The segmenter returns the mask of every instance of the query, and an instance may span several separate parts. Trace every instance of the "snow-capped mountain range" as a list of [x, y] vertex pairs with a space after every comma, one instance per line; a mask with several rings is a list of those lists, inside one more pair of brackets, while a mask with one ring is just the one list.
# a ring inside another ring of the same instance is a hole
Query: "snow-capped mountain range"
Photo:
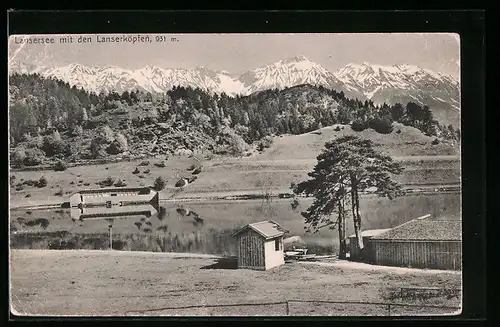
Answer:
[[455, 120], [459, 117], [460, 99], [460, 83], [454, 77], [411, 65], [380, 66], [368, 63], [358, 64], [349, 64], [335, 72], [331, 72], [304, 56], [298, 56], [292, 58], [284, 59], [263, 67], [248, 71], [236, 77], [225, 71], [217, 71], [202, 67], [192, 69], [162, 68], [149, 65], [138, 70], [129, 70], [114, 66], [98, 67], [88, 67], [76, 64], [59, 67], [28, 65], [12, 61], [8, 64], [10, 72], [29, 73], [38, 73], [45, 76], [60, 79], [72, 85], [96, 92], [107, 91], [123, 92], [139, 89], [154, 93], [167, 91], [174, 86], [197, 87], [210, 92], [223, 93], [233, 96], [238, 94], [245, 95], [268, 89], [281, 89], [303, 84], [319, 85], [344, 92], [349, 97], [363, 100], [370, 99], [377, 104], [385, 102], [389, 104], [413, 102], [427, 105], [434, 109], [436, 117], [442, 116], [441, 110], [445, 109], [447, 118]]

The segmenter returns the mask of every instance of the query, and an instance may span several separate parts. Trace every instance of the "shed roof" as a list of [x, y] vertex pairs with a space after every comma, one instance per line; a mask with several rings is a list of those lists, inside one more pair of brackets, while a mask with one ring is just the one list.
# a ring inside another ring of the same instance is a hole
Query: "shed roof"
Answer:
[[80, 195], [88, 195], [99, 194], [110, 193], [110, 192], [122, 194], [123, 193], [131, 193], [144, 195], [153, 192], [150, 188], [146, 187], [105, 187], [107, 188], [88, 189], [79, 191], [71, 194], [71, 196]]
[[236, 236], [248, 228], [252, 229], [264, 238], [268, 239], [281, 236], [289, 231], [285, 229], [280, 225], [272, 220], [264, 221], [245, 225], [233, 234], [234, 238]]
[[[374, 236], [379, 235], [390, 230], [390, 228], [388, 229], [380, 229], [366, 230], [361, 232], [361, 236], [364, 237], [370, 237]], [[354, 237], [357, 235], [353, 234], [348, 237], [350, 238]]]
[[372, 239], [389, 240], [417, 240], [440, 241], [458, 241], [462, 240], [462, 229], [461, 220], [439, 220], [415, 219], [394, 228], [388, 231], [373, 237]]

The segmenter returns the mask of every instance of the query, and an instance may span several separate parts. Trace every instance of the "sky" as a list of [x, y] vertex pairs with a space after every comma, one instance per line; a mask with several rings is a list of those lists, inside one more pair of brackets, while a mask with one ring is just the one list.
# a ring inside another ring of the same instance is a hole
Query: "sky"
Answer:
[[[193, 68], [201, 66], [216, 70], [224, 70], [236, 75], [287, 58], [303, 55], [333, 72], [350, 63], [360, 64], [364, 62], [381, 65], [409, 64], [458, 77], [460, 72], [459, 60], [460, 56], [459, 35], [450, 33], [393, 33], [365, 34], [354, 34], [143, 34], [151, 37], [152, 43], [122, 43], [96, 42], [107, 35], [90, 35], [91, 43], [77, 43], [78, 35], [73, 35], [74, 43], [60, 43], [59, 38], [66, 35], [32, 35], [28, 38], [54, 37], [55, 44], [16, 44], [22, 37], [11, 36], [9, 42], [9, 59], [27, 63], [39, 62], [60, 66], [77, 63], [87, 66], [116, 66], [128, 69], [137, 69], [149, 65], [165, 68]], [[155, 37], [159, 35], [166, 36], [167, 42], [156, 42]], [[177, 38], [178, 42], [170, 42], [171, 37]], [[134, 37], [139, 34], [127, 34]]]

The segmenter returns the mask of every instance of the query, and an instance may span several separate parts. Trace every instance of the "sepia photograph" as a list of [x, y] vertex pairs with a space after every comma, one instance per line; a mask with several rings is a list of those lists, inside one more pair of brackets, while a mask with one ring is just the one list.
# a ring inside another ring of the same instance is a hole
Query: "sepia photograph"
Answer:
[[338, 33], [256, 34], [76, 34], [10, 35], [8, 43], [9, 258], [10, 310], [16, 316], [74, 317], [139, 316], [350, 316], [358, 317], [455, 316], [462, 312], [461, 122], [460, 36], [452, 33]]

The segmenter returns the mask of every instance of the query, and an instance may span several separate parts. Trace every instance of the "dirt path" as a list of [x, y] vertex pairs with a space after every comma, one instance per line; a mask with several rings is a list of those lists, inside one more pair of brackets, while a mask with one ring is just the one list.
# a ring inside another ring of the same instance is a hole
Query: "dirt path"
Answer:
[[377, 271], [381, 271], [393, 273], [398, 274], [419, 273], [426, 274], [440, 274], [445, 273], [459, 275], [462, 273], [459, 271], [440, 270], [434, 269], [425, 269], [411, 268], [397, 267], [374, 265], [364, 263], [356, 262], [345, 260], [338, 260], [333, 262], [298, 262], [299, 264], [310, 265], [316, 265], [320, 266], [342, 268], [358, 270]]

